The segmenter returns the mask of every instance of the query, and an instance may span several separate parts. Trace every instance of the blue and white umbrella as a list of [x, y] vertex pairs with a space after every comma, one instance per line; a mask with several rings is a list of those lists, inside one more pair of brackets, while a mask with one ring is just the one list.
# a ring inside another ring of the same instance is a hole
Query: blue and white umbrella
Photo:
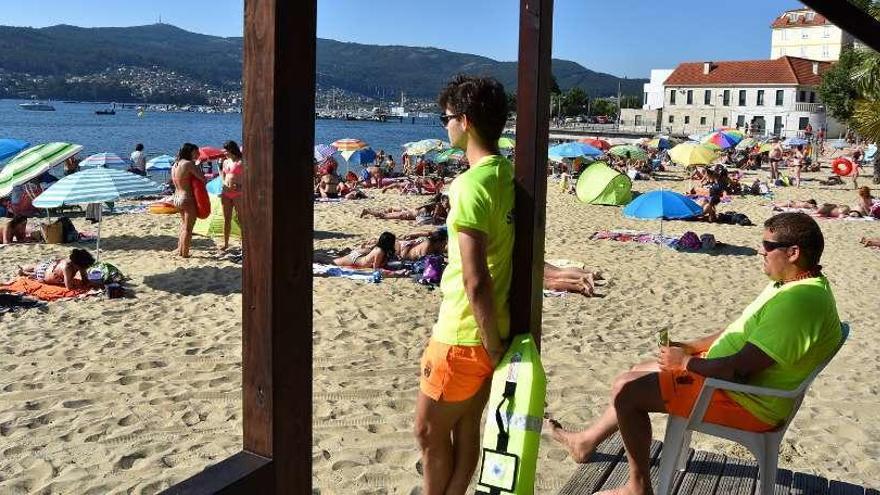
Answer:
[[129, 163], [114, 153], [105, 152], [92, 155], [83, 160], [79, 164], [81, 168], [86, 169], [99, 167], [110, 168], [121, 170], [129, 168]]
[[158, 170], [162, 171], [171, 169], [175, 161], [175, 157], [168, 155], [161, 155], [146, 161], [146, 170]]
[[[55, 183], [34, 199], [33, 206], [40, 208], [56, 208], [64, 205], [100, 203], [114, 201], [126, 197], [139, 196], [162, 193], [162, 186], [144, 177], [129, 172], [101, 167], [97, 167], [67, 176]], [[99, 220], [96, 250], [100, 258], [100, 231], [102, 215], [98, 214]]]
[[787, 139], [783, 143], [783, 145], [789, 147], [794, 147], [804, 145], [804, 146], [808, 144], [808, 142], [806, 139], [798, 137], [792, 137]]

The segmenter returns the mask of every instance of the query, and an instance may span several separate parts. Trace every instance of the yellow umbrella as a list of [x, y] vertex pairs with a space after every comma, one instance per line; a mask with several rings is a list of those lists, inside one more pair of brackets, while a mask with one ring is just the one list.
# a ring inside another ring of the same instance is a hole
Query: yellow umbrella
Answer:
[[670, 158], [675, 162], [685, 166], [694, 165], [705, 165], [711, 163], [716, 157], [716, 151], [699, 143], [689, 143], [680, 144], [672, 148], [669, 153]]

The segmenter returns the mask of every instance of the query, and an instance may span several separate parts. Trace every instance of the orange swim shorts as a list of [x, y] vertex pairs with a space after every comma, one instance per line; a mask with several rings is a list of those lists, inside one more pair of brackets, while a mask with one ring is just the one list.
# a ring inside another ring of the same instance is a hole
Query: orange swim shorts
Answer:
[[[668, 413], [674, 415], [686, 418], [690, 416], [703, 385], [705, 377], [685, 370], [659, 371], [659, 378], [661, 394]], [[768, 424], [757, 418], [727, 395], [724, 391], [715, 390], [704, 418], [706, 422], [753, 432], [761, 432], [773, 430], [777, 426]]]
[[491, 360], [483, 346], [462, 346], [445, 344], [432, 339], [425, 350], [421, 359], [420, 390], [426, 395], [436, 401], [453, 402], [460, 402], [471, 398], [478, 392], [494, 371]]

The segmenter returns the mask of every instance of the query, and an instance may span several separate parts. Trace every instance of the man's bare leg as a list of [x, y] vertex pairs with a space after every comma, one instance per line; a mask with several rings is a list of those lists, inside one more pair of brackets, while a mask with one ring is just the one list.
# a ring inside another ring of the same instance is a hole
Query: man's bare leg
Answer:
[[452, 439], [452, 432], [457, 423], [469, 412], [471, 405], [470, 401], [454, 402], [455, 403], [436, 401], [420, 392], [416, 404], [415, 435], [422, 452], [423, 482], [423, 495], [444, 495], [450, 483], [456, 462]]
[[466, 493], [479, 459], [480, 449], [480, 424], [485, 406], [489, 395], [491, 381], [488, 379], [476, 396], [469, 400], [471, 406], [467, 413], [458, 421], [453, 430], [453, 441], [454, 463], [453, 471], [446, 489], [446, 494], [453, 495]]
[[650, 477], [650, 448], [652, 437], [651, 425], [648, 412], [666, 412], [660, 389], [658, 373], [629, 372], [621, 377], [622, 383], [614, 395], [614, 407], [617, 413], [618, 425], [628, 459], [629, 479], [625, 485], [617, 489], [600, 492], [600, 495], [653, 495]]
[[613, 398], [623, 384], [624, 380], [636, 375], [640, 376], [655, 373], [659, 370], [656, 361], [650, 360], [638, 364], [632, 367], [630, 372], [624, 373], [618, 376], [613, 387], [612, 398], [612, 404], [607, 407], [596, 421], [586, 429], [578, 432], [566, 431], [556, 420], [549, 420], [546, 425], [550, 430], [552, 437], [566, 448], [574, 460], [579, 463], [585, 463], [600, 444], [618, 430], [618, 424], [617, 413], [613, 405]]

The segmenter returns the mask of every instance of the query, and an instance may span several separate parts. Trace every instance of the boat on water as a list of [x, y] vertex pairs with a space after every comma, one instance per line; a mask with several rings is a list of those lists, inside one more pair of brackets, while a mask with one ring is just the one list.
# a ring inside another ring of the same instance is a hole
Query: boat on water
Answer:
[[20, 103], [19, 107], [24, 110], [35, 111], [55, 111], [55, 108], [51, 105], [47, 103], [36, 102]]
[[96, 116], [97, 115], [115, 115], [116, 113], [114, 109], [103, 109], [105, 110], [99, 110], [95, 111]]

